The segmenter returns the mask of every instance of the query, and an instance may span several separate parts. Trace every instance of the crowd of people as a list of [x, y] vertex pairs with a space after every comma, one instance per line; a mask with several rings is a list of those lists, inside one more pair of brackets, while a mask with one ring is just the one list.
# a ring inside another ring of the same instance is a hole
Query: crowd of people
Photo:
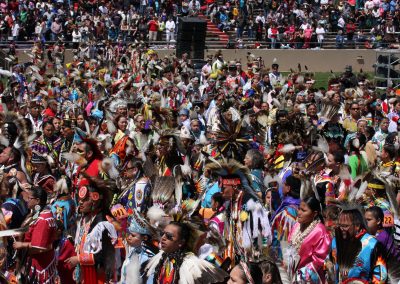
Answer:
[[[107, 52], [90, 53], [85, 45], [78, 46], [72, 62], [64, 62], [63, 49], [57, 45], [48, 51], [38, 41], [29, 53], [31, 61], [18, 63], [18, 53], [8, 57], [12, 70], [0, 70], [4, 85], [1, 92], [0, 181], [1, 202], [0, 221], [0, 275], [3, 281], [25, 283], [293, 283], [397, 283], [400, 278], [399, 165], [400, 90], [388, 89], [380, 93], [364, 73], [354, 74], [351, 66], [346, 66], [344, 74], [329, 79], [328, 88], [316, 88], [313, 74], [300, 65], [286, 76], [280, 74], [278, 62], [266, 67], [260, 58], [249, 56], [247, 64], [224, 60], [222, 51], [209, 58], [201, 70], [196, 70], [188, 56], [159, 58], [157, 52], [139, 43], [120, 50], [116, 57], [107, 57]], [[51, 57], [52, 67], [47, 64]]]
[[[145, 0], [129, 1], [116, 0], [110, 1], [45, 1], [37, 0], [33, 1], [1, 0], [0, 5], [0, 41], [26, 41], [38, 40], [43, 42], [60, 40], [77, 45], [82, 42], [109, 40], [114, 43], [120, 42], [149, 41], [154, 43], [166, 40], [168, 48], [174, 45], [179, 19], [188, 16], [196, 16], [201, 13], [207, 15], [221, 30], [235, 34], [232, 38], [231, 46], [239, 48], [248, 47], [287, 48], [322, 48], [326, 33], [331, 32], [337, 33], [335, 39], [337, 48], [352, 47], [363, 45], [367, 48], [398, 47], [398, 35], [400, 31], [399, 4], [397, 0], [317, 1], [291, 1], [259, 0], [223, 1], [223, 5], [218, 1], [211, 0], [205, 1], [194, 0], [172, 1]], [[244, 44], [245, 39], [250, 39], [254, 44]]]
[[251, 39], [259, 43], [267, 43], [267, 48], [293, 48], [297, 49], [322, 48], [327, 33], [335, 33], [336, 48], [353, 48], [360, 45], [369, 48], [394, 47], [398, 46], [399, 18], [399, 3], [395, 1], [277, 1], [261, 1], [239, 1], [235, 2], [227, 1], [223, 7], [213, 7], [210, 14], [212, 19], [224, 31], [235, 30], [237, 46], [243, 46], [243, 39]]

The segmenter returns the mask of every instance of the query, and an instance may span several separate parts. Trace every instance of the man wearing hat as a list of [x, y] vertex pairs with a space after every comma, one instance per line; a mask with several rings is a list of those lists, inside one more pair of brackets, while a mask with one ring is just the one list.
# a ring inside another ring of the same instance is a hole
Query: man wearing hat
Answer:
[[[51, 158], [46, 154], [42, 154], [38, 152], [34, 151], [32, 155], [31, 161], [33, 170], [33, 185], [38, 186], [44, 189], [48, 194], [53, 192], [53, 190], [56, 180], [53, 176], [51, 172], [49, 162], [50, 164]], [[50, 195], [47, 196], [51, 197]]]
[[226, 84], [231, 87], [234, 87], [238, 85], [241, 85], [241, 78], [242, 77], [238, 76], [236, 62], [234, 61], [230, 61], [228, 67], [229, 74], [228, 75], [226, 78]]
[[342, 85], [342, 91], [343, 91], [348, 88], [355, 88], [357, 85], [357, 78], [352, 71], [352, 67], [351, 65], [347, 65], [345, 68], [345, 72], [342, 75], [340, 79], [340, 81]]
[[190, 130], [190, 129], [185, 126], [182, 126], [180, 131], [180, 135], [179, 136], [183, 145], [184, 146], [187, 153], [188, 153], [188, 149], [193, 143], [195, 139]]

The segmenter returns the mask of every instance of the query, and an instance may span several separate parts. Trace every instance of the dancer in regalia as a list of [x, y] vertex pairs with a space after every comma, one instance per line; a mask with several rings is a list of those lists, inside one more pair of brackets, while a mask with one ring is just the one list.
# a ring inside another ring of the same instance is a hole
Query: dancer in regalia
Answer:
[[77, 254], [65, 261], [72, 266], [76, 266], [75, 273], [75, 281], [82, 283], [105, 283], [116, 280], [116, 271], [115, 250], [113, 242], [117, 241], [117, 234], [113, 224], [105, 220], [110, 203], [110, 185], [103, 181], [98, 179], [95, 180], [86, 176], [85, 180], [81, 184], [78, 192], [79, 204], [79, 212], [81, 215], [78, 224], [75, 240], [75, 247]]

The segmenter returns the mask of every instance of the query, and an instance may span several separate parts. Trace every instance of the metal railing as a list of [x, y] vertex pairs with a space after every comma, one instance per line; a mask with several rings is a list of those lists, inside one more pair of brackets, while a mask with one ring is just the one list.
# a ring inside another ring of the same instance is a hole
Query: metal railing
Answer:
[[[228, 43], [222, 41], [216, 36], [214, 37], [209, 37], [206, 41], [205, 50], [218, 48], [227, 49], [240, 49], [238, 42], [233, 39], [229, 40]], [[242, 38], [241, 48], [246, 49], [254, 49], [259, 48], [266, 49], [271, 49], [271, 42], [265, 40], [261, 41], [257, 41], [253, 38]], [[151, 49], [168, 49], [172, 50], [176, 48], [176, 41], [167, 42], [166, 40], [145, 42]], [[285, 40], [278, 42], [274, 45], [281, 47], [275, 49], [302, 49], [304, 45], [304, 42], [296, 42]], [[343, 48], [367, 48], [364, 42], [355, 40], [351, 41], [343, 40]], [[322, 44], [322, 48], [327, 49], [337, 49], [335, 37], [327, 37]], [[34, 45], [35, 41], [14, 41], [17, 49], [30, 49]], [[391, 44], [384, 41], [380, 41], [375, 43], [371, 42], [370, 48], [386, 48]], [[3, 49], [1, 53], [5, 54], [4, 49], [8, 49], [11, 41], [0, 41], [0, 50]], [[66, 49], [72, 49], [75, 43], [68, 41], [62, 41]], [[319, 42], [312, 41], [308, 42], [310, 47], [306, 49], [311, 49], [320, 46]], [[54, 45], [57, 41], [46, 41], [45, 44], [48, 47]], [[126, 45], [137, 43], [133, 41], [124, 41]], [[120, 44], [117, 42], [110, 42], [110, 44], [114, 46]], [[0, 59], [0, 64], [3, 64], [4, 58]], [[105, 45], [100, 42], [96, 45]]]

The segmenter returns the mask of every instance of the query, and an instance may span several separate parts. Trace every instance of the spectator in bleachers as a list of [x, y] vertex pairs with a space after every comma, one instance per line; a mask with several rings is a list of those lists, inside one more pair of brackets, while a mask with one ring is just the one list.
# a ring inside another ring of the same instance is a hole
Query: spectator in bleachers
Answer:
[[356, 28], [354, 23], [352, 19], [349, 19], [346, 25], [346, 32], [347, 42], [350, 46], [354, 47], [354, 42], [353, 38], [355, 33]]
[[308, 48], [310, 47], [310, 43], [311, 41], [312, 35], [314, 31], [311, 25], [309, 24], [306, 25], [308, 26], [304, 29], [303, 33], [304, 37], [304, 44], [303, 48]]
[[271, 44], [271, 49], [275, 49], [277, 39], [278, 35], [278, 30], [274, 23], [272, 24], [270, 28], [268, 30], [268, 39], [270, 40]]
[[158, 20], [156, 16], [155, 16], [147, 23], [149, 34], [149, 41], [155, 41], [157, 40], [157, 36], [159, 25]]
[[336, 48], [341, 49], [344, 47], [344, 39], [342, 30], [339, 30], [336, 36], [335, 40], [335, 44]]
[[[273, 44], [275, 48], [311, 48], [321, 44], [321, 39], [332, 44], [333, 38], [332, 34], [340, 29], [352, 48], [355, 42], [361, 44], [357, 33], [362, 30], [362, 36], [372, 40], [375, 46], [392, 46], [399, 41], [396, 33], [399, 29], [400, 17], [397, 0], [357, 0], [348, 2], [322, 0], [317, 2], [289, 1], [239, 0], [235, 2], [228, 0], [223, 0], [218, 4], [213, 0], [202, 3], [198, 0], [169, 1], [151, 0], [139, 0], [133, 5], [126, 1], [62, 1], [49, 2], [41, 0], [33, 0], [29, 2], [0, 0], [0, 40], [30, 40], [39, 39], [44, 42], [61, 39], [73, 42], [72, 34], [76, 26], [81, 36], [81, 41], [87, 41], [93, 38], [100, 40], [109, 39], [116, 42], [120, 36], [125, 42], [138, 39], [155, 41], [158, 32], [158, 40], [165, 39], [159, 35], [164, 32], [163, 25], [171, 15], [176, 23], [179, 17], [195, 16], [201, 13], [208, 14], [210, 19], [235, 42], [241, 38], [240, 46], [247, 46], [247, 41], [258, 40], [253, 46], [268, 47]], [[274, 24], [278, 31], [275, 39], [271, 40], [268, 32]], [[153, 21], [154, 16], [159, 18], [157, 27], [152, 28], [142, 25]], [[324, 37], [316, 30], [320, 25], [319, 32], [325, 31]], [[302, 36], [295, 32], [298, 28], [302, 31]], [[306, 31], [308, 24], [313, 30]], [[203, 12], [201, 5], [207, 5]], [[168, 38], [172, 40], [173, 35], [169, 34]], [[234, 26], [237, 32], [232, 32]]]
[[324, 37], [325, 33], [325, 31], [324, 27], [320, 24], [319, 24], [316, 29], [317, 39], [319, 47], [322, 48], [323, 44]]
[[174, 41], [174, 35], [176, 26], [174, 20], [173, 22], [172, 16], [169, 16], [165, 26], [166, 30], [166, 39], [169, 44], [172, 41]]

